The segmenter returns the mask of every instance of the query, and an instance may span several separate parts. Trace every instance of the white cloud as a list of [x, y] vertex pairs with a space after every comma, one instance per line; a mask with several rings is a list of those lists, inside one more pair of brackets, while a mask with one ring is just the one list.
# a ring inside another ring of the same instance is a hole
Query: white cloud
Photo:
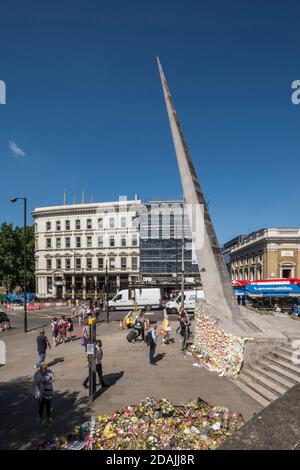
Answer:
[[9, 143], [9, 147], [10, 149], [16, 157], [25, 157], [26, 155], [26, 153], [19, 147], [18, 146], [15, 142], [11, 141]]

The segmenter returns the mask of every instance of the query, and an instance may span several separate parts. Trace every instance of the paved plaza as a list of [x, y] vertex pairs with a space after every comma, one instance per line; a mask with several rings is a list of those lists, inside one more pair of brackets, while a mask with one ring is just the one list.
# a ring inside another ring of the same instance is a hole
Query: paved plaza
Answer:
[[[260, 405], [240, 389], [231, 381], [205, 369], [192, 366], [194, 362], [192, 356], [181, 353], [179, 336], [175, 332], [178, 323], [172, 321], [172, 333], [176, 341], [170, 345], [162, 345], [160, 335], [157, 350], [157, 366], [150, 366], [148, 359], [148, 347], [143, 343], [129, 344], [126, 339], [127, 331], [119, 331], [117, 320], [108, 324], [104, 322], [97, 323], [97, 337], [102, 339], [104, 352], [103, 367], [105, 381], [110, 385], [107, 389], [99, 390], [93, 404], [89, 403], [87, 391], [82, 387], [82, 383], [88, 372], [86, 355], [78, 339], [51, 349], [46, 357], [55, 375], [53, 409], [53, 423], [38, 424], [37, 415], [37, 405], [34, 395], [33, 377], [34, 373], [33, 367], [37, 357], [36, 344], [37, 329], [25, 334], [20, 331], [5, 335], [7, 350], [7, 365], [0, 367], [0, 412], [1, 416], [0, 447], [4, 449], [35, 449], [39, 443], [72, 430], [73, 426], [100, 414], [108, 413], [130, 404], [136, 404], [147, 396], [159, 398], [166, 397], [178, 405], [199, 397], [214, 405], [226, 406], [231, 410], [242, 414], [246, 420], [261, 410]], [[46, 333], [50, 339], [49, 326]]]

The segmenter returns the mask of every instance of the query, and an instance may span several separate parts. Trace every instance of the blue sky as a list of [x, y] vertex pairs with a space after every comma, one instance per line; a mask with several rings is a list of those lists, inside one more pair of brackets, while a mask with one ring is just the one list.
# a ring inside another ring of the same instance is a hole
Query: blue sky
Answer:
[[210, 210], [221, 243], [238, 234], [267, 226], [299, 226], [299, 149], [300, 107], [291, 103], [291, 82], [300, 78], [299, 46], [300, 42], [299, 14], [300, 8], [298, 1], [196, 0], [107, 1], [55, 0], [51, 2], [6, 0], [0, 3], [0, 79], [7, 83], [7, 105], [0, 105], [0, 152], [1, 174], [0, 197], [0, 221], [22, 223], [22, 207], [9, 203], [10, 195], [28, 196], [30, 210], [35, 207], [62, 203], [65, 186], [70, 202], [84, 188], [88, 198], [92, 194], [95, 201], [109, 201], [125, 194], [130, 198], [137, 194], [144, 199], [171, 198], [181, 197], [181, 187], [155, 57], [160, 57]]

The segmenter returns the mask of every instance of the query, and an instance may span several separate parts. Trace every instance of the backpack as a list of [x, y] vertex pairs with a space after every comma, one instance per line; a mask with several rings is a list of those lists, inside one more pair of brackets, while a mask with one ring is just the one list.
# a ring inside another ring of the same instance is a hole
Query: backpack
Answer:
[[53, 322], [53, 333], [57, 335], [58, 335], [59, 331], [59, 326], [58, 322]]
[[65, 335], [64, 334], [66, 333], [68, 326], [68, 321], [67, 323], [64, 319], [60, 324], [60, 328], [61, 334]]

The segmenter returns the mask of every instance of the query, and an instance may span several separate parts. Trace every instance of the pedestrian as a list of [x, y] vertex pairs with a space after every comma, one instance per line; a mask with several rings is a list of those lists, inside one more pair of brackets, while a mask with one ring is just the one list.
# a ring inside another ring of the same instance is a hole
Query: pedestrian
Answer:
[[77, 311], [75, 303], [72, 307], [72, 315], [73, 317], [76, 316]]
[[141, 334], [142, 341], [144, 341], [145, 337], [145, 322], [143, 312], [141, 311], [136, 321], [135, 322], [134, 327], [138, 332], [138, 338]]
[[149, 360], [151, 365], [157, 365], [155, 361], [155, 353], [157, 342], [157, 337], [156, 330], [157, 326], [156, 322], [150, 322], [150, 330], [147, 335], [146, 340], [146, 342], [150, 348], [149, 353]]
[[53, 341], [53, 345], [54, 347], [58, 345], [60, 328], [58, 320], [56, 317], [54, 317], [51, 323], [51, 329]]
[[280, 313], [281, 311], [281, 309], [279, 305], [277, 304], [279, 303], [275, 303], [274, 308], [275, 312]]
[[79, 311], [79, 316], [78, 318], [79, 322], [79, 326], [81, 326], [84, 322], [84, 316], [85, 318], [84, 310], [82, 306], [80, 306]]
[[184, 308], [185, 307], [181, 307], [179, 310], [177, 319], [179, 323], [178, 328], [177, 326], [176, 333], [178, 334], [181, 328], [180, 321], [181, 321], [181, 317], [182, 313], [185, 313], [186, 315], [186, 312]]
[[298, 317], [299, 310], [298, 309], [298, 304], [296, 301], [293, 306], [293, 315], [294, 317]]
[[169, 344], [170, 342], [170, 334], [171, 328], [170, 324], [166, 311], [166, 309], [164, 309], [164, 318], [161, 329], [161, 332], [163, 336], [163, 344]]
[[45, 407], [48, 421], [52, 420], [51, 419], [51, 405], [53, 397], [53, 389], [54, 375], [52, 371], [48, 368], [47, 364], [43, 362], [35, 373], [34, 378], [36, 389], [35, 396], [38, 401], [38, 410], [40, 421], [41, 423], [43, 419], [44, 409]]
[[87, 324], [83, 329], [82, 332], [80, 339], [80, 344], [85, 348], [85, 352], [87, 351], [87, 347], [89, 336], [89, 328]]
[[[103, 357], [102, 343], [101, 339], [96, 341], [95, 350], [96, 374], [97, 373], [98, 374], [99, 382], [102, 388], [106, 387], [108, 386], [103, 379], [102, 359]], [[89, 375], [84, 381], [83, 384], [84, 388], [88, 388], [89, 379]]]
[[184, 351], [186, 350], [187, 346], [187, 341], [189, 337], [190, 334], [189, 329], [190, 323], [187, 316], [185, 312], [183, 312], [181, 313], [180, 324], [180, 334], [182, 338], [182, 345], [181, 350]]
[[39, 368], [41, 364], [41, 363], [45, 362], [47, 348], [48, 346], [51, 350], [51, 346], [48, 339], [45, 335], [45, 331], [41, 330], [38, 337], [37, 338], [37, 349], [39, 356], [39, 357], [36, 363], [35, 368]]
[[62, 317], [59, 323], [60, 329], [60, 342], [61, 342], [65, 343], [67, 335], [68, 326], [68, 322], [65, 317], [65, 315], [62, 315]]
[[73, 339], [73, 331], [74, 329], [73, 322], [72, 318], [69, 318], [67, 319], [68, 323], [67, 335], [69, 340], [72, 341]]

